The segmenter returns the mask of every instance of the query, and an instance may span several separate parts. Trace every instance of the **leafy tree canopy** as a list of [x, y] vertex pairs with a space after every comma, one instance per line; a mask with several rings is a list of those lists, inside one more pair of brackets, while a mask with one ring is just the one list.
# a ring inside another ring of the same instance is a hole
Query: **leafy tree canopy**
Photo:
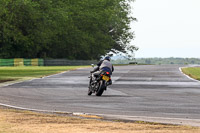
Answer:
[[130, 17], [130, 9], [129, 2], [134, 0], [0, 0], [0, 58], [57, 58], [80, 59], [99, 59], [101, 55], [104, 55], [110, 51], [127, 53], [127, 51], [133, 51], [137, 49], [133, 46], [129, 46], [129, 42], [134, 36], [133, 32], [130, 32], [130, 22], [135, 20], [135, 18]]

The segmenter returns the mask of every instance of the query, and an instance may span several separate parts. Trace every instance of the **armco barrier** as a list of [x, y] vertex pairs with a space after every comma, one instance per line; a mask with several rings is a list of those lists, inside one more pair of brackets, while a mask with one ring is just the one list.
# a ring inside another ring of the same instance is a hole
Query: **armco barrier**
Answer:
[[0, 66], [14, 66], [14, 59], [0, 59]]
[[38, 59], [38, 66], [44, 66], [44, 59]]
[[74, 60], [60, 59], [44, 59], [44, 66], [75, 66], [79, 65], [77, 66], [84, 65], [88, 65], [95, 64], [98, 62], [95, 60]]
[[31, 61], [31, 65], [34, 66], [38, 66], [38, 59], [32, 59]]
[[73, 66], [88, 65], [95, 64], [98, 62], [95, 60], [75, 60], [59, 59], [37, 59], [39, 58], [33, 59], [16, 58], [14, 59], [0, 59], [0, 66]]
[[42, 59], [26, 59], [20, 58], [17, 58], [13, 59], [0, 59], [0, 66], [44, 66], [44, 60]]
[[32, 60], [33, 59], [24, 59], [24, 66], [32, 66], [32, 62], [31, 64]]
[[14, 61], [14, 66], [24, 66], [24, 59], [22, 58], [15, 58]]

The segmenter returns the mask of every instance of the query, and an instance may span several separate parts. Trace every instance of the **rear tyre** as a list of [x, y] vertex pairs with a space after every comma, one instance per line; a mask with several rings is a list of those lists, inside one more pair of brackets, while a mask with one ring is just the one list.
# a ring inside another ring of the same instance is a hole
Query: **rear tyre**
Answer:
[[99, 88], [96, 93], [96, 96], [101, 96], [103, 93], [106, 87], [104, 81], [101, 80], [100, 83]]

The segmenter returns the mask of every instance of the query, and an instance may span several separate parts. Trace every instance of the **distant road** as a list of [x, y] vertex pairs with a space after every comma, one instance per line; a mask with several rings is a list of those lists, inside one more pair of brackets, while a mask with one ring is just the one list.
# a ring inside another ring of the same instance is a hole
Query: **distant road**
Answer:
[[115, 67], [115, 71], [112, 78], [114, 82], [101, 97], [91, 96], [87, 96], [88, 78], [90, 69], [80, 69], [39, 79], [32, 80], [3, 87], [0, 88], [0, 103], [2, 104], [15, 106], [30, 109], [53, 111], [73, 112], [77, 112], [103, 115], [109, 118], [120, 118], [130, 120], [142, 120], [159, 122], [200, 126], [200, 83], [192, 80], [188, 78], [179, 71], [179, 65], [160, 65], [156, 66], [152, 65], [141, 66], [119, 66]]

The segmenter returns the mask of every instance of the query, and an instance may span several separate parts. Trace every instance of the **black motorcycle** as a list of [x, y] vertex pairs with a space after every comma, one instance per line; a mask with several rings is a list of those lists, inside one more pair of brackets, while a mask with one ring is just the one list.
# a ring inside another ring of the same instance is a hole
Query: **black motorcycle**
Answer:
[[104, 90], [106, 90], [108, 85], [112, 84], [111, 83], [111, 75], [110, 73], [105, 71], [101, 71], [100, 73], [91, 74], [89, 83], [88, 95], [92, 95], [92, 93], [95, 93], [96, 96], [101, 96], [103, 94]]

